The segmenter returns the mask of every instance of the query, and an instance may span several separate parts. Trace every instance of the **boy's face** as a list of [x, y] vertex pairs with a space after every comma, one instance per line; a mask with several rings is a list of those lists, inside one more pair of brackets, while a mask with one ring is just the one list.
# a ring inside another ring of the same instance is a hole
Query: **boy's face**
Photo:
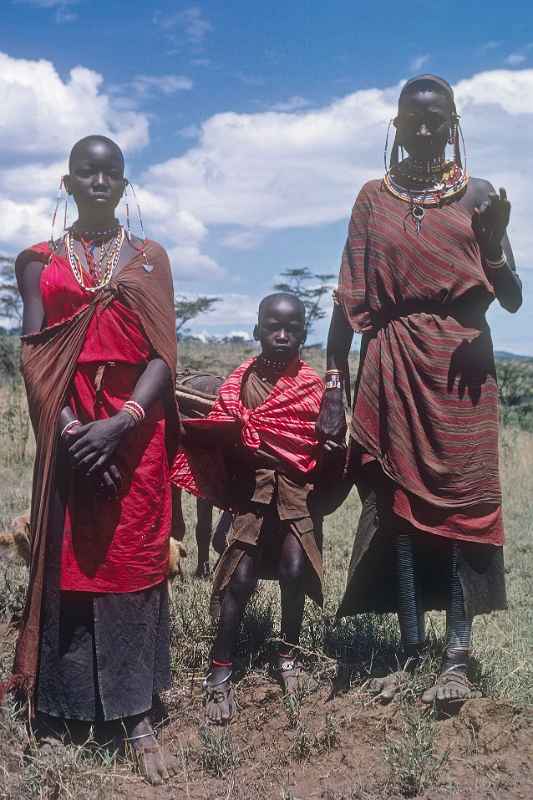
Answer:
[[305, 319], [301, 309], [296, 304], [285, 298], [280, 298], [268, 303], [263, 307], [254, 332], [254, 338], [261, 343], [262, 353], [266, 358], [279, 361], [290, 361], [298, 352], [305, 340]]

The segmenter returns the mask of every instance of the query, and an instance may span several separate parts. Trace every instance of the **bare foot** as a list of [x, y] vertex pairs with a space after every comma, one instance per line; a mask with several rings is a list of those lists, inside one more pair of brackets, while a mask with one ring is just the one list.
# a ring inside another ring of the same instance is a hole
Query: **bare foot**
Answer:
[[205, 708], [206, 718], [209, 723], [222, 725], [228, 724], [234, 716], [236, 709], [233, 686], [231, 682], [232, 671], [224, 668], [211, 671], [204, 682], [205, 696]]
[[148, 716], [144, 716], [140, 719], [135, 717], [135, 722], [128, 726], [128, 736], [126, 740], [132, 745], [140, 772], [151, 785], [160, 785], [169, 778], [170, 774], [164, 755], [157, 741]]
[[421, 701], [425, 704], [430, 705], [435, 702], [442, 707], [452, 706], [457, 709], [465, 700], [480, 696], [480, 692], [475, 689], [468, 679], [464, 671], [454, 670], [448, 670], [439, 675], [434, 685], [425, 691], [421, 697]]
[[368, 686], [369, 691], [376, 696], [375, 699], [385, 704], [391, 702], [396, 695], [405, 687], [409, 679], [409, 673], [403, 670], [388, 674], [380, 678], [373, 678], [370, 682]]

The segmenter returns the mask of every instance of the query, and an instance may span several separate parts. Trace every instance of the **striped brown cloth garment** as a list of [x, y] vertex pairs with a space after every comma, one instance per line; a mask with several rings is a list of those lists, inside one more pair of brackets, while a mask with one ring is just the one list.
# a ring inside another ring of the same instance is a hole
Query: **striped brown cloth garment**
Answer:
[[381, 181], [371, 181], [362, 188], [353, 209], [339, 276], [338, 299], [353, 330], [364, 334], [350, 435], [365, 458], [376, 459], [395, 486], [392, 510], [418, 530], [464, 540], [501, 544], [504, 538], [498, 460], [498, 397], [492, 341], [484, 315], [496, 295], [483, 265], [468, 211], [459, 202], [426, 210], [420, 236], [408, 221], [409, 206], [386, 191]]

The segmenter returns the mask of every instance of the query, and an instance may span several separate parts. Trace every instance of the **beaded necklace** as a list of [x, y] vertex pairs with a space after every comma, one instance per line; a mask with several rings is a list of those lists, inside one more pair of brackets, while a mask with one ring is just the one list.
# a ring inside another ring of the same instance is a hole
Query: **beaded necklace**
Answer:
[[71, 230], [67, 231], [65, 238], [65, 248], [70, 267], [77, 282], [85, 291], [96, 292], [108, 285], [117, 266], [125, 236], [123, 227], [120, 226], [96, 265], [93, 255], [86, 248], [86, 243], [82, 242], [90, 274], [96, 282], [93, 286], [85, 284], [85, 274], [80, 260], [74, 248], [74, 238]]
[[[429, 174], [424, 174], [420, 171], [412, 169], [412, 164], [407, 160], [396, 167], [388, 171], [384, 178], [384, 186], [392, 195], [405, 202], [409, 203], [409, 210], [407, 214], [414, 222], [417, 235], [419, 236], [426, 208], [439, 208], [464, 192], [467, 186], [469, 178], [465, 171], [455, 162], [445, 162], [442, 166], [440, 171], [433, 171]], [[407, 186], [406, 182], [415, 186]]]
[[256, 364], [259, 369], [268, 372], [279, 373], [284, 371], [287, 369], [288, 363], [287, 361], [279, 361], [267, 358], [262, 354], [260, 354], [257, 359]]

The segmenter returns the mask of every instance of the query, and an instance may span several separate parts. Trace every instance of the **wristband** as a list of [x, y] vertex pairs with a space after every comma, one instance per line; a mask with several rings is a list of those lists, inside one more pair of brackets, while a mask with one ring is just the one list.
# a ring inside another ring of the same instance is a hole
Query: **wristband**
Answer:
[[485, 261], [488, 266], [493, 269], [499, 269], [508, 264], [507, 259], [504, 251], [499, 259], [493, 260], [486, 258], [485, 257]]
[[325, 388], [326, 390], [335, 389], [342, 389], [342, 379], [340, 371], [329, 371], [326, 373]]
[[137, 402], [132, 400], [129, 400], [123, 405], [122, 410], [129, 414], [135, 422], [135, 424], [139, 424], [143, 422], [146, 416], [146, 413], [143, 407]]
[[76, 418], [76, 419], [70, 421], [65, 425], [61, 431], [59, 436], [60, 440], [64, 438], [64, 435], [68, 433], [70, 430], [76, 426], [81, 425], [81, 421], [80, 420]]

